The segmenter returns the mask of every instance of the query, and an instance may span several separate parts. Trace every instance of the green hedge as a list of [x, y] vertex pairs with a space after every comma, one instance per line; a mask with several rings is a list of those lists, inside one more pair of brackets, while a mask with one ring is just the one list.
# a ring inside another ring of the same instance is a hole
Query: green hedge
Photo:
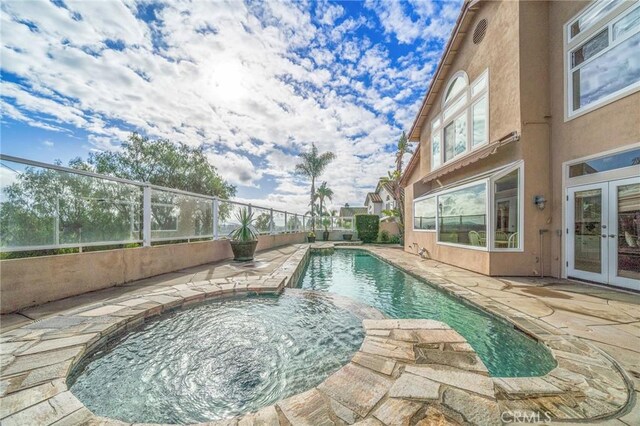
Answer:
[[360, 215], [355, 215], [355, 227], [358, 234], [359, 239], [366, 243], [370, 243], [375, 242], [378, 236], [379, 226], [379, 221], [380, 219], [378, 215], [358, 214]]

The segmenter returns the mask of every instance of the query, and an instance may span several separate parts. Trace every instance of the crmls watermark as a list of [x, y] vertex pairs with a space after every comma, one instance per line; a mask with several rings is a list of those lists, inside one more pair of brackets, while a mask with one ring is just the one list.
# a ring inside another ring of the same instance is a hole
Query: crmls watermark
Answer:
[[505, 411], [501, 413], [501, 418], [502, 422], [507, 423], [548, 423], [551, 421], [551, 417], [550, 412], [546, 411], [542, 412], [534, 411], [523, 411], [516, 410], [512, 411]]

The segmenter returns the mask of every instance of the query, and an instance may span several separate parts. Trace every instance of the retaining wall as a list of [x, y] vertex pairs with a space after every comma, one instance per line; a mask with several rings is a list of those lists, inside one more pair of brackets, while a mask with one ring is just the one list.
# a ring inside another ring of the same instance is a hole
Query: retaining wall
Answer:
[[[4, 314], [14, 312], [24, 308], [118, 285], [133, 281], [208, 263], [233, 258], [229, 242], [225, 240], [218, 240], [145, 247], [110, 250], [91, 252], [4, 260], [0, 261], [0, 313]], [[305, 233], [283, 234], [259, 236], [258, 251], [290, 244], [303, 243], [307, 237]]]

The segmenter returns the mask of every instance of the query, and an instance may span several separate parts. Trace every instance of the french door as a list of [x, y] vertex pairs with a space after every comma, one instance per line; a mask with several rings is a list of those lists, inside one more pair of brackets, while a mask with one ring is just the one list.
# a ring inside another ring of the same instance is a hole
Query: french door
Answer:
[[640, 177], [632, 178], [568, 188], [567, 229], [567, 276], [640, 290]]

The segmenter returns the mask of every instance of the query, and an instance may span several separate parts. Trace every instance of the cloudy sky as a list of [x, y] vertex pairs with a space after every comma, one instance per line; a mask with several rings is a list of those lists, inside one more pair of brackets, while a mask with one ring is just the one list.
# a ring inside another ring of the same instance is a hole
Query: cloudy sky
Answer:
[[437, 2], [431, 0], [342, 2], [174, 1], [56, 1], [4, 0], [1, 5], [2, 152], [47, 162], [87, 156], [91, 150], [114, 150], [132, 132], [207, 147], [210, 159], [224, 178], [238, 187], [238, 198], [277, 208], [306, 212], [308, 182], [293, 174], [297, 154], [315, 142], [321, 151], [335, 151], [337, 159], [322, 177], [336, 193], [333, 204], [363, 205], [365, 195], [393, 165], [393, 150], [402, 131], [409, 129], [461, 6], [461, 1]]

